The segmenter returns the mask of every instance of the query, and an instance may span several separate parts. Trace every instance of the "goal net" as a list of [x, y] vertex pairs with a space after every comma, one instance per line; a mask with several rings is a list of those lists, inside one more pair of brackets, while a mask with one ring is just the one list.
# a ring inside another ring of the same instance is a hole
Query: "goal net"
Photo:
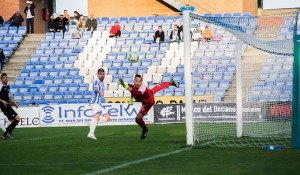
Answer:
[[297, 25], [300, 20], [298, 17], [298, 11], [285, 13], [261, 16], [227, 17], [206, 17], [194, 13], [190, 13], [190, 26], [193, 31], [198, 25], [202, 31], [202, 37], [207, 36], [208, 30], [204, 31], [206, 27], [211, 31], [213, 35], [209, 43], [209, 38], [201, 39], [201, 41], [191, 41], [192, 87], [192, 95], [195, 96], [211, 94], [214, 98], [214, 103], [197, 103], [193, 102], [193, 133], [194, 145], [206, 146], [207, 145], [221, 147], [245, 147], [272, 145], [279, 145], [287, 147], [291, 146], [292, 97], [294, 43], [293, 39], [297, 31]]

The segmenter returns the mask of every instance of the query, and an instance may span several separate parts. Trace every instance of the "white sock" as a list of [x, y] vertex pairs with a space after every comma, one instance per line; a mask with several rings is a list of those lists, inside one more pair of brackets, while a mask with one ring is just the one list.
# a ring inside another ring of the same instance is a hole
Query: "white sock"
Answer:
[[104, 117], [100, 117], [99, 123], [107, 122], [107, 119]]
[[4, 125], [1, 121], [0, 123], [0, 127], [3, 131], [4, 133], [6, 130], [4, 127]]
[[94, 118], [91, 119], [90, 127], [90, 131], [88, 135], [89, 136], [91, 137], [94, 136], [94, 132], [96, 128], [96, 126], [98, 122], [98, 120]]

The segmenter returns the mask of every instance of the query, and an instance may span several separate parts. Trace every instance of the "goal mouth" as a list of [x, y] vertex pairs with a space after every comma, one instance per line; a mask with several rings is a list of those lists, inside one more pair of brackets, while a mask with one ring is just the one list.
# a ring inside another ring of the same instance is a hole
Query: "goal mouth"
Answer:
[[[189, 19], [190, 27], [200, 26], [202, 33], [207, 26], [214, 36], [218, 36], [219, 40], [213, 40], [211, 36], [209, 41], [205, 40], [200, 42], [191, 41], [190, 45], [191, 57], [191, 83], [190, 88], [192, 97], [202, 95], [211, 95], [213, 99], [211, 103], [199, 103], [193, 102], [192, 107], [186, 106], [186, 110], [192, 110], [193, 122], [193, 126], [186, 125], [193, 128], [193, 135], [194, 145], [199, 146], [228, 147], [261, 147], [267, 145], [280, 145], [284, 147], [291, 147], [292, 127], [293, 72], [295, 39], [297, 32], [298, 21], [300, 23], [299, 12], [295, 10], [290, 12], [269, 15], [240, 17], [208, 17], [193, 13], [189, 13]], [[188, 24], [185, 20], [183, 24]]]

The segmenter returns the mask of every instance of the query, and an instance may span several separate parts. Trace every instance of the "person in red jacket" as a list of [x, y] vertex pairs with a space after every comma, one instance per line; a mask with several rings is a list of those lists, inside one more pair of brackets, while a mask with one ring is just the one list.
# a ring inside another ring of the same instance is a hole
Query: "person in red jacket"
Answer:
[[120, 84], [131, 93], [131, 97], [127, 109], [128, 111], [129, 106], [134, 104], [133, 103], [133, 98], [138, 102], [142, 102], [142, 107], [137, 115], [135, 120], [138, 125], [142, 128], [142, 133], [140, 139], [145, 139], [147, 135], [148, 129], [144, 121], [143, 122], [143, 118], [148, 112], [155, 103], [154, 95], [156, 92], [161, 90], [171, 85], [176, 86], [174, 87], [179, 87], [179, 83], [174, 81], [162, 83], [157, 85], [153, 88], [152, 89], [148, 89], [143, 83], [143, 79], [141, 75], [137, 74], [136, 74], [134, 78], [134, 81], [129, 84], [129, 85], [124, 83], [124, 82], [120, 77], [119, 80]]
[[115, 25], [111, 27], [110, 33], [110, 37], [120, 37], [121, 35], [121, 30], [120, 32], [121, 28], [122, 27], [120, 27], [118, 22], [115, 22]]

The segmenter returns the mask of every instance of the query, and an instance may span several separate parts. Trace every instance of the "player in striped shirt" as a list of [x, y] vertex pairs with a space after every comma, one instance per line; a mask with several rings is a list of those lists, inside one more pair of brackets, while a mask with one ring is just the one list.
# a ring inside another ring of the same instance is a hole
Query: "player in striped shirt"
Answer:
[[91, 120], [90, 127], [90, 131], [87, 137], [95, 140], [97, 139], [94, 134], [98, 121], [101, 123], [106, 122], [110, 120], [110, 117], [107, 111], [102, 107], [101, 102], [104, 96], [104, 85], [103, 81], [105, 77], [105, 73], [104, 69], [100, 68], [98, 71], [98, 75], [97, 73], [98, 79], [94, 82], [93, 87], [93, 92], [94, 92], [90, 102], [90, 105], [92, 109], [94, 116]]

